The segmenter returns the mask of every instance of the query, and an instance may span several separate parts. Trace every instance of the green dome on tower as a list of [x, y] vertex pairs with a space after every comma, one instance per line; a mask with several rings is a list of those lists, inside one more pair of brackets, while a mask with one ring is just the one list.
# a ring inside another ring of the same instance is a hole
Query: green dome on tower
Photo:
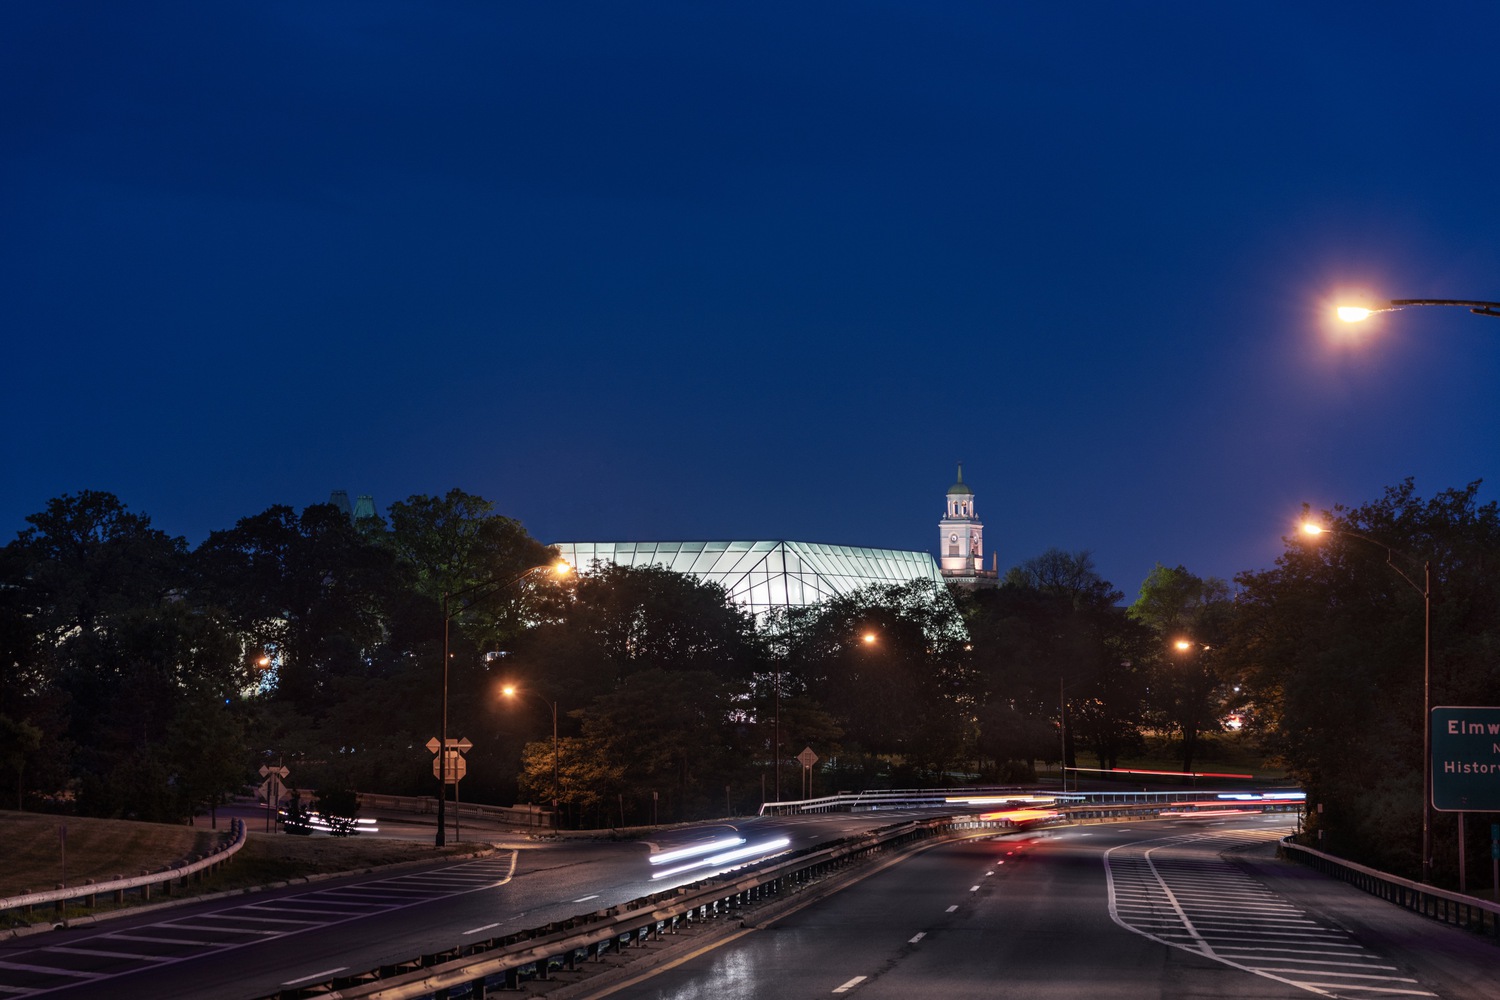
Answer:
[[963, 482], [962, 475], [962, 463], [958, 464], [957, 482], [947, 490], [948, 495], [973, 495], [973, 491]]

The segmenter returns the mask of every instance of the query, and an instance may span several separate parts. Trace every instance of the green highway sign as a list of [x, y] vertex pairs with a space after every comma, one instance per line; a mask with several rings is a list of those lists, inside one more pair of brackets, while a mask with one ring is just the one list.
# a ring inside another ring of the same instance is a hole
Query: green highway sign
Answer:
[[1436, 706], [1430, 712], [1432, 805], [1438, 811], [1461, 812], [1500, 812], [1500, 707]]

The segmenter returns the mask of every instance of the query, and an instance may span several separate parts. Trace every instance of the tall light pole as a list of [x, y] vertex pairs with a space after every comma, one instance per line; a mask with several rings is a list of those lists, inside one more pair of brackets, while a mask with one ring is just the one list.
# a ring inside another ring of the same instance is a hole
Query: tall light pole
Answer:
[[442, 674], [441, 685], [441, 708], [439, 732], [439, 789], [437, 823], [435, 845], [442, 848], [446, 843], [446, 810], [449, 758], [448, 727], [448, 700], [450, 645], [450, 626], [452, 618], [466, 610], [471, 604], [465, 604], [455, 609], [451, 608], [451, 599], [481, 592], [506, 589], [541, 571], [549, 570], [561, 578], [572, 571], [572, 566], [563, 559], [554, 562], [532, 567], [513, 577], [487, 580], [453, 591], [444, 591], [441, 600], [443, 623]]
[[1467, 308], [1470, 312], [1475, 314], [1500, 317], [1500, 302], [1469, 300], [1427, 299], [1395, 299], [1382, 306], [1367, 307], [1346, 305], [1337, 308], [1337, 317], [1346, 322], [1359, 322], [1367, 319], [1375, 313], [1397, 311], [1410, 307], [1433, 306], [1441, 306]]
[[513, 685], [505, 685], [501, 690], [503, 695], [508, 698], [514, 698], [520, 695], [528, 695], [537, 699], [550, 708], [552, 721], [553, 763], [552, 802], [554, 827], [558, 826], [558, 813], [560, 798], [559, 764], [558, 709], [558, 701], [547, 699], [537, 692], [518, 688]]
[[[1387, 555], [1387, 564], [1408, 584], [1422, 596], [1424, 612], [1423, 677], [1423, 702], [1421, 724], [1423, 739], [1422, 779], [1423, 783], [1421, 862], [1421, 882], [1430, 883], [1431, 849], [1431, 701], [1430, 688], [1431, 664], [1431, 560], [1422, 561], [1423, 581], [1420, 585], [1394, 561], [1394, 557], [1399, 551], [1381, 541], [1346, 529], [1332, 529], [1310, 522], [1303, 522], [1300, 527], [1303, 533], [1311, 537], [1330, 534], [1352, 537], [1384, 549]], [[1417, 562], [1416, 558], [1405, 552], [1399, 553], [1413, 565]]]

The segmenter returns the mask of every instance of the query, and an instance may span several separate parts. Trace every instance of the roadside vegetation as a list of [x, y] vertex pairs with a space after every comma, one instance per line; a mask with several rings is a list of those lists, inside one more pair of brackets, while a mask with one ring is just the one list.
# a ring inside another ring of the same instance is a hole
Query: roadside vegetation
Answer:
[[[1090, 553], [1049, 550], [1016, 563], [991, 589], [965, 590], [924, 582], [867, 589], [752, 619], [716, 585], [658, 567], [593, 566], [567, 576], [545, 571], [555, 555], [483, 499], [462, 492], [412, 497], [358, 523], [334, 505], [272, 506], [189, 548], [107, 493], [85, 492], [53, 499], [0, 555], [0, 796], [26, 811], [178, 823], [258, 784], [270, 767], [331, 805], [362, 792], [429, 796], [447, 650], [447, 736], [466, 740], [464, 802], [556, 804], [561, 827], [613, 828], [752, 813], [764, 800], [851, 790], [1054, 780], [1060, 765], [1201, 773], [1212, 770], [1291, 778], [1313, 797], [1309, 832], [1352, 858], [1397, 873], [1414, 874], [1421, 812], [1423, 565], [1432, 566], [1432, 704], [1500, 705], [1500, 512], [1477, 500], [1478, 483], [1421, 499], [1408, 480], [1365, 505], [1310, 512], [1327, 529], [1316, 543], [1290, 533], [1274, 568], [1225, 581], [1158, 564], [1129, 593], [1097, 574]], [[1457, 875], [1456, 822], [1446, 813], [1433, 822], [1437, 877]], [[1485, 825], [1470, 823], [1470, 857], [1486, 852]]]

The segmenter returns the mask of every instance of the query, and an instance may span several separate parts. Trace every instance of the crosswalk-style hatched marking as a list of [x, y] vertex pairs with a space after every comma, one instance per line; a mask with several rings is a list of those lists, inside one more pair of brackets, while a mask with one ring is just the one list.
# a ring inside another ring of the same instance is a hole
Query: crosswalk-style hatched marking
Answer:
[[1437, 995], [1352, 939], [1343, 929], [1320, 922], [1273, 892], [1221, 856], [1224, 852], [1278, 838], [1278, 832], [1234, 831], [1192, 834], [1133, 843], [1110, 849], [1105, 856], [1110, 915], [1117, 924], [1137, 934], [1312, 993], [1356, 1000], [1389, 1000], [1399, 996], [1431, 997]]
[[416, 905], [432, 900], [503, 885], [513, 876], [519, 854], [514, 850], [432, 871], [405, 873], [369, 882], [319, 889], [272, 899], [254, 899], [228, 909], [177, 918], [90, 937], [84, 947], [76, 944], [38, 947], [0, 962], [0, 998], [25, 997], [166, 965]]

